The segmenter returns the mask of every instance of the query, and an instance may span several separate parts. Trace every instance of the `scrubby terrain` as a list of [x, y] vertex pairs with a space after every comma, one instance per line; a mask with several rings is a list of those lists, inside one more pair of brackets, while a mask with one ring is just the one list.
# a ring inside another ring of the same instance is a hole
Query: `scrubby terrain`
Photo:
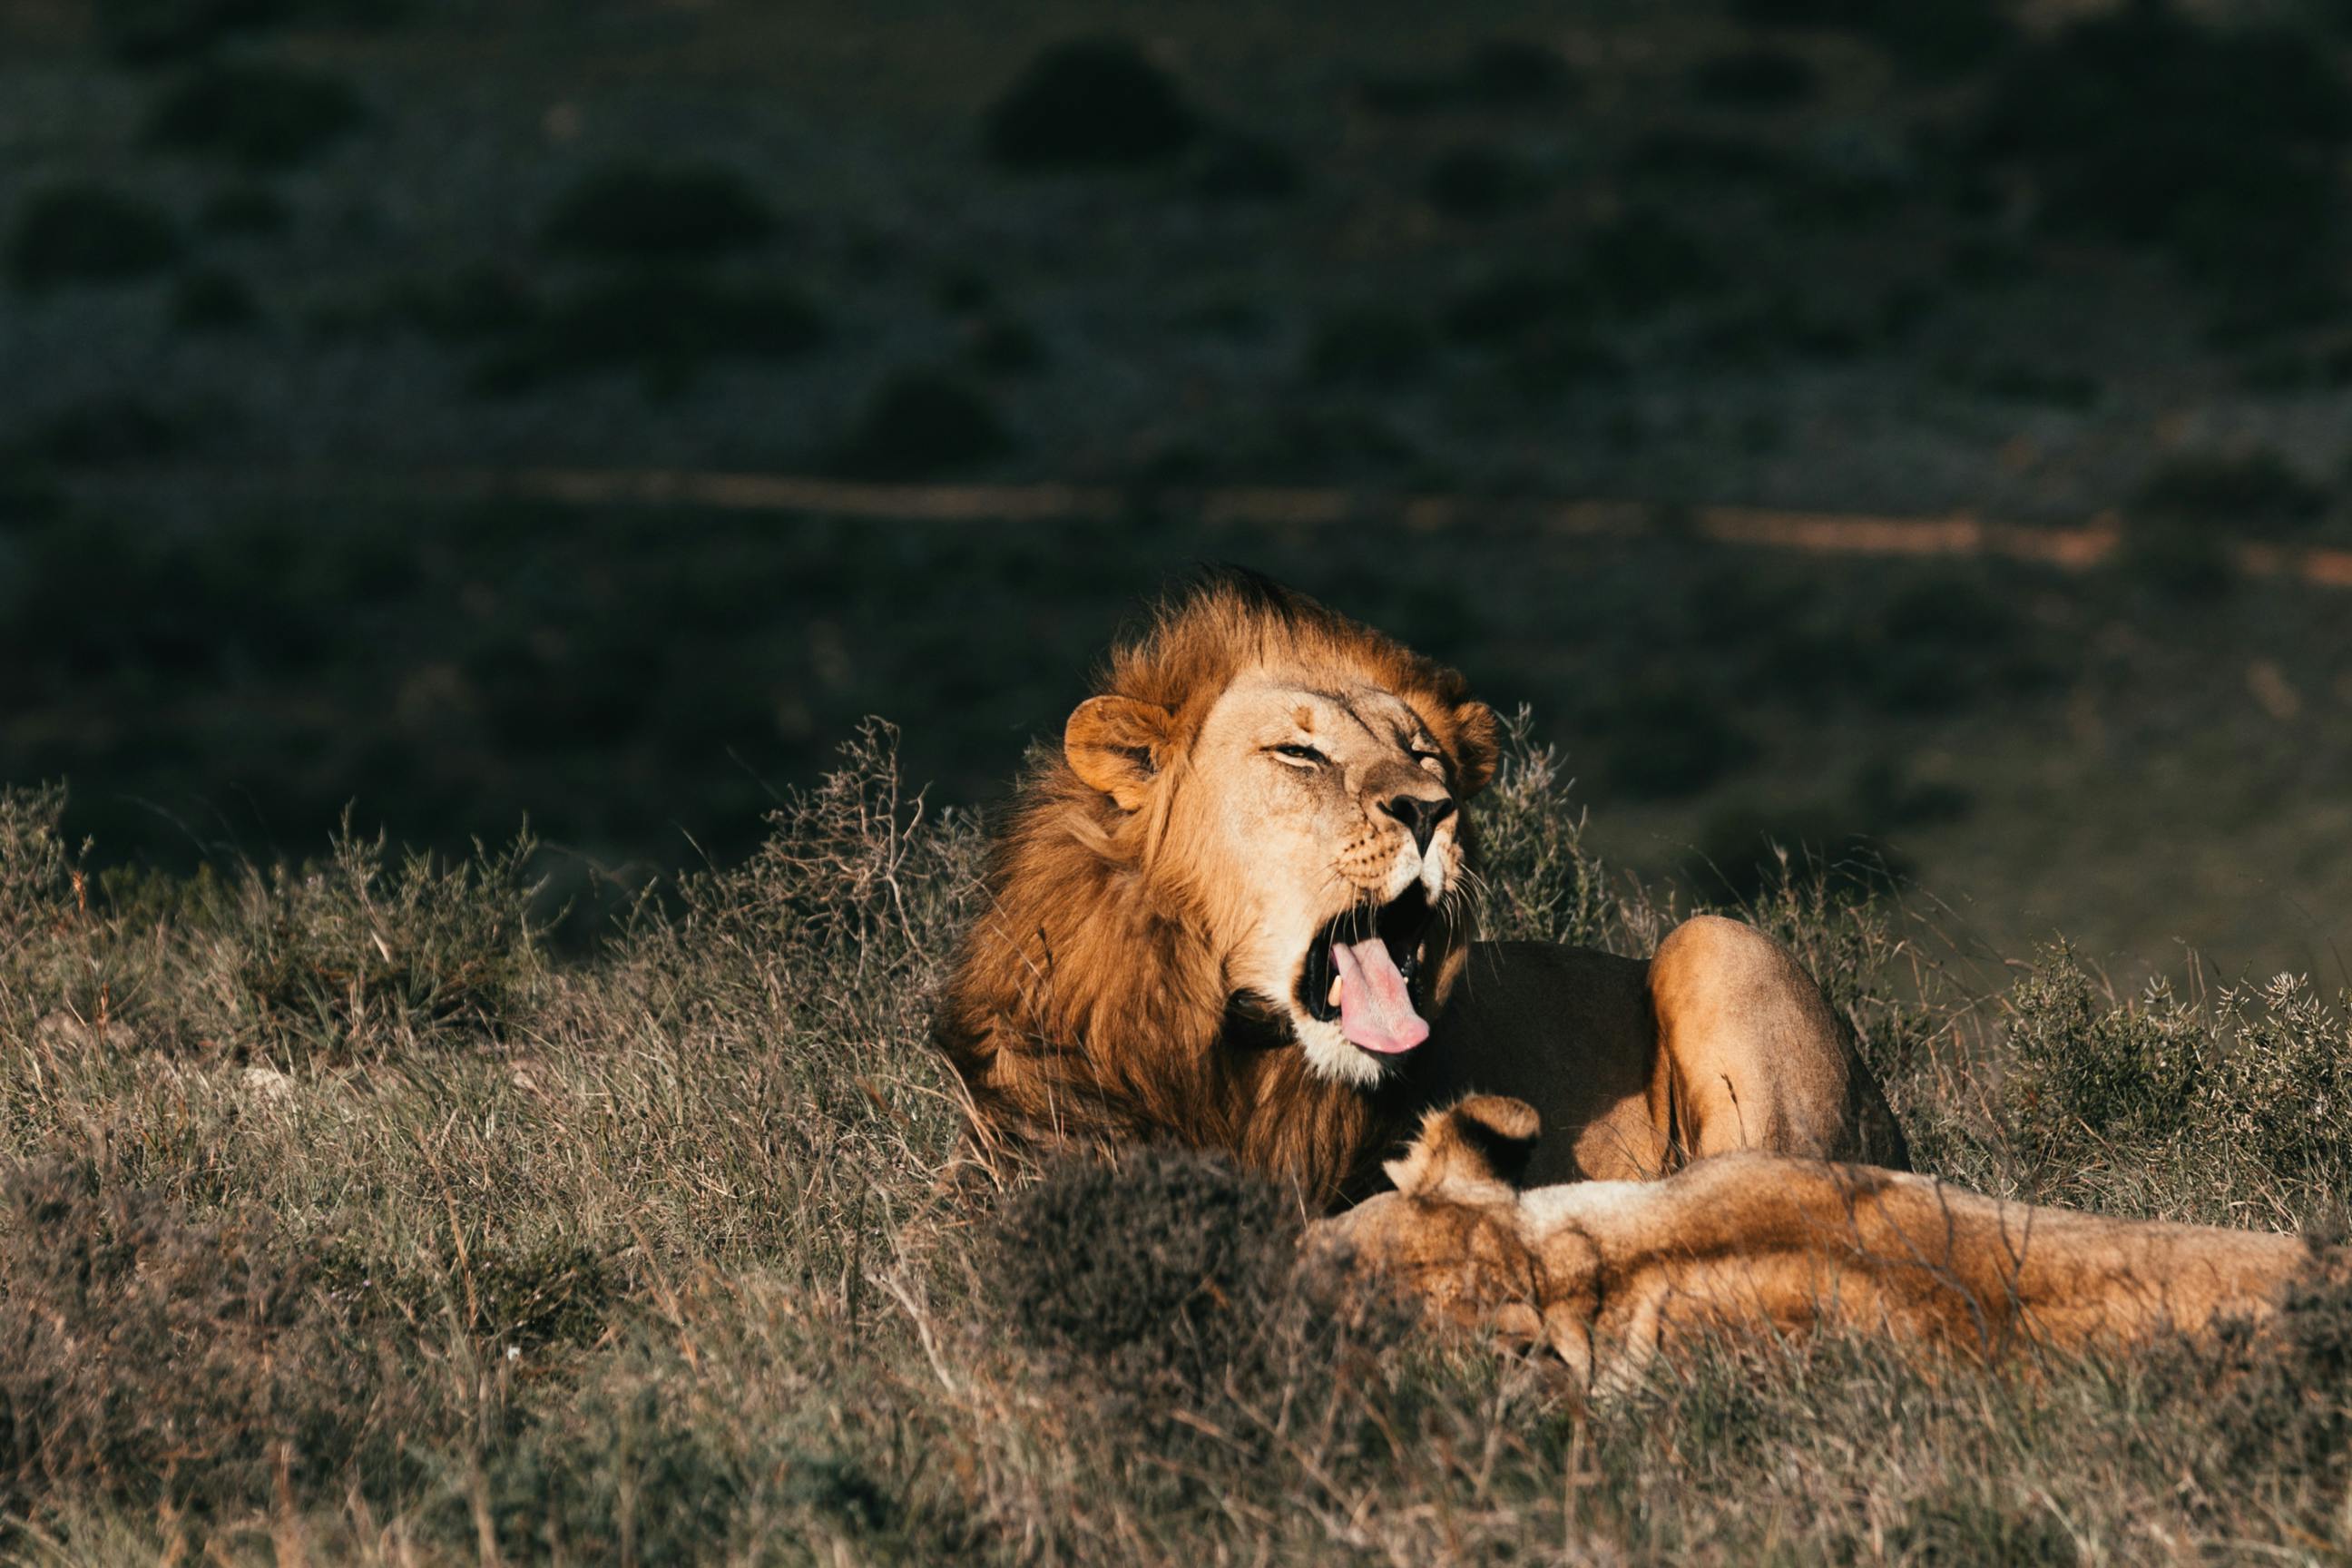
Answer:
[[[1947, 899], [1988, 966], [2061, 929], [2129, 984], [2196, 952], [2217, 983], [2291, 971], [2346, 979], [2352, 677], [2341, 590], [2233, 576], [2229, 552], [2350, 542], [2352, 36], [2336, 4], [1728, 0], [1715, 4], [1207, 0], [1117, 18], [1075, 0], [992, 6], [711, 0], [0, 0], [0, 778], [72, 780], [68, 825], [109, 865], [303, 857], [356, 801], [358, 826], [447, 852], [535, 824], [563, 900], [751, 850], [769, 787], [809, 784], [861, 714], [904, 722], [911, 771], [961, 803], [999, 794], [1025, 737], [1058, 731], [1087, 664], [1139, 602], [1194, 560], [1240, 559], [1462, 667], [1489, 700], [1544, 714], [1614, 856], [1713, 895], [1751, 891], [1762, 835], [1833, 847], [1864, 837]], [[1099, 512], [950, 524], [882, 514], [517, 497], [503, 478], [540, 469], [772, 471], [835, 480], [1084, 484]], [[2126, 548], [2091, 574], [2004, 560], [1778, 557], [1696, 535], [1689, 509], [1716, 504], [1989, 517], [2065, 527], [2119, 512]], [[1343, 490], [1341, 521], [1243, 521], [1213, 503], [1234, 486]], [[1556, 526], [1548, 501], [1612, 500], [1640, 538]]]
[[[0, 1547], [27, 1560], [753, 1562], [979, 1561], [2074, 1562], [2340, 1558], [2352, 1390], [2352, 1303], [2322, 1258], [2274, 1342], [1992, 1373], [1909, 1365], [1872, 1343], [1719, 1349], [1589, 1408], [1546, 1365], [1505, 1360], [1297, 1261], [1290, 1201], [1195, 1155], [1146, 1151], [1119, 1170], [986, 1171], [959, 1162], [955, 1089], [923, 1044], [927, 999], [972, 900], [982, 826], [909, 794], [878, 726], [816, 788], [787, 798], [752, 857], [634, 911], [584, 959], [550, 954], [516, 848], [446, 865], [345, 837], [307, 865], [172, 877], [86, 870], [52, 793], [11, 794], [0, 814]], [[2252, 994], [2112, 995], [2062, 948], [1990, 992], [1947, 969], [1934, 924], [1834, 866], [1769, 880], [1750, 912], [1794, 942], [1859, 1028], [1927, 1168], [1987, 1190], [2126, 1213], [2280, 1228], [2331, 1225], [2352, 1158], [2352, 1078], [2343, 1010], [2292, 982]], [[1550, 758], [1522, 744], [1488, 803], [1496, 930], [1642, 949], [1676, 911], [1592, 855]]]

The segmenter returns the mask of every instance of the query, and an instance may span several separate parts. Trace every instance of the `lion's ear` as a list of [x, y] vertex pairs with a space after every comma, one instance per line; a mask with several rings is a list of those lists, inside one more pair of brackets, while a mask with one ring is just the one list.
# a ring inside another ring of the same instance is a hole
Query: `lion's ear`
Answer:
[[1424, 1119], [1421, 1132], [1403, 1158], [1389, 1163], [1384, 1168], [1399, 1191], [1408, 1195], [1429, 1191], [1446, 1182], [1516, 1184], [1524, 1172], [1541, 1125], [1538, 1112], [1525, 1101], [1503, 1096], [1475, 1095], [1446, 1110], [1432, 1111]]
[[1483, 702], [1468, 700], [1454, 709], [1459, 795], [1466, 799], [1483, 789], [1495, 773], [1499, 753], [1499, 724], [1492, 710]]
[[1086, 784], [1111, 797], [1123, 810], [1135, 811], [1143, 805], [1164, 761], [1163, 753], [1171, 737], [1172, 712], [1164, 707], [1129, 698], [1108, 695], [1091, 698], [1073, 712], [1065, 727], [1064, 752], [1070, 767]]

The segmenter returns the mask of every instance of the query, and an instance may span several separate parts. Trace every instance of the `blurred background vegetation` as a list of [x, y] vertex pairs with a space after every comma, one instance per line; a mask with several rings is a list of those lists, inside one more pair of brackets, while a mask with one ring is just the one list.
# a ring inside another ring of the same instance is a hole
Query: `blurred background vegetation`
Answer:
[[[425, 847], [505, 841], [528, 814], [556, 896], [578, 901], [753, 846], [777, 794], [814, 776], [866, 712], [902, 724], [905, 767], [943, 804], [999, 799], [1030, 736], [1056, 733], [1089, 660], [1168, 577], [1203, 559], [1257, 565], [1459, 665], [1563, 751], [1597, 850], [1706, 898], [1756, 892], [1775, 876], [1771, 841], [1897, 878], [1988, 963], [2063, 929], [2084, 962], [2128, 982], [2150, 969], [2350, 980], [2352, 592], [2239, 569], [2241, 548], [2352, 546], [2352, 233], [2345, 220], [2352, 13], [2336, 0], [2194, 5], [1911, 0], [1196, 3], [1164, 7], [745, 0], [0, 0], [0, 779], [71, 781], [68, 837], [93, 836], [99, 866], [306, 856], [342, 815]], [[517, 476], [545, 470], [760, 471], [890, 482], [1074, 482], [1105, 493], [1072, 516], [949, 521], [550, 496]], [[1693, 523], [1720, 505], [2120, 527], [2121, 545], [2089, 571], [1977, 556], [1854, 558], [1729, 544]], [[1347, 505], [1284, 521], [1213, 503], [1244, 486], [1338, 488]], [[1638, 527], [1565, 528], [1544, 499], [1608, 498]], [[1435, 524], [1405, 499], [1459, 498]]]

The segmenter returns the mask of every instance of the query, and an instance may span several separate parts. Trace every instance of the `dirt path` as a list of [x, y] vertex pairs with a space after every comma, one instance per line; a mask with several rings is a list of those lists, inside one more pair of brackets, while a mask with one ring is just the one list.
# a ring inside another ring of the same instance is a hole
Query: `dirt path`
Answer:
[[[2032, 527], [1957, 514], [1910, 517], [1796, 511], [1734, 506], [1671, 507], [1609, 500], [1549, 500], [1439, 495], [1395, 496], [1327, 488], [1263, 487], [1181, 490], [1058, 484], [884, 484], [766, 473], [659, 469], [521, 468], [444, 470], [395, 476], [343, 472], [185, 470], [83, 480], [73, 489], [93, 498], [189, 489], [257, 499], [354, 500], [412, 497], [457, 500], [536, 500], [583, 506], [689, 506], [721, 510], [939, 524], [1114, 520], [1135, 514], [1189, 515], [1210, 526], [1315, 526], [1386, 520], [1420, 531], [1505, 521], [1554, 535], [1622, 537], [1675, 533], [1733, 545], [1836, 555], [1940, 557], [1996, 555], [2084, 571], [2110, 561], [2123, 539], [2120, 516], [2105, 512], [2080, 527]], [[2252, 576], [2290, 576], [2328, 588], [2352, 588], [2352, 550], [2243, 542], [2231, 551], [2240, 569]]]

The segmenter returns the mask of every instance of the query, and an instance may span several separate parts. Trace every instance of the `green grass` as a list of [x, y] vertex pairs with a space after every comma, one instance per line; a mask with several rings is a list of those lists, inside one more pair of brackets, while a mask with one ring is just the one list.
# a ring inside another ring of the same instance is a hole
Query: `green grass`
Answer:
[[[1622, 1395], [1586, 1405], [1547, 1368], [1422, 1325], [1292, 1252], [1296, 1209], [1213, 1163], [1173, 1154], [1035, 1175], [963, 1163], [953, 1086], [924, 1042], [929, 997], [974, 899], [981, 829], [906, 792], [887, 730], [867, 729], [818, 787], [783, 801], [756, 854], [626, 918], [592, 956], [557, 963], [540, 939], [520, 848], [450, 867], [345, 837], [304, 868], [92, 879], [58, 832], [55, 792], [0, 797], [1, 1330], [8, 1547], [62, 1562], [205, 1551], [221, 1559], [711, 1560], [1355, 1561], [1367, 1554], [1554, 1561], [2147, 1561], [2210, 1549], [2340, 1552], [2347, 1298], [2333, 1274], [2314, 1274], [2277, 1341], [1993, 1373], [1915, 1366], [1870, 1342], [1700, 1350]], [[1928, 1167], [1980, 1188], [2142, 1215], [2284, 1227], [2333, 1215], [2352, 1141], [2339, 1012], [2293, 984], [2257, 995], [2118, 1002], [2062, 952], [2029, 968], [2012, 994], [1971, 994], [1935, 967], [1932, 933], [1899, 912], [1798, 878], [1748, 910], [1794, 943], [1862, 1034]], [[1682, 911], [1591, 856], [1551, 759], [1520, 744], [1488, 802], [1494, 931], [1641, 949]]]

